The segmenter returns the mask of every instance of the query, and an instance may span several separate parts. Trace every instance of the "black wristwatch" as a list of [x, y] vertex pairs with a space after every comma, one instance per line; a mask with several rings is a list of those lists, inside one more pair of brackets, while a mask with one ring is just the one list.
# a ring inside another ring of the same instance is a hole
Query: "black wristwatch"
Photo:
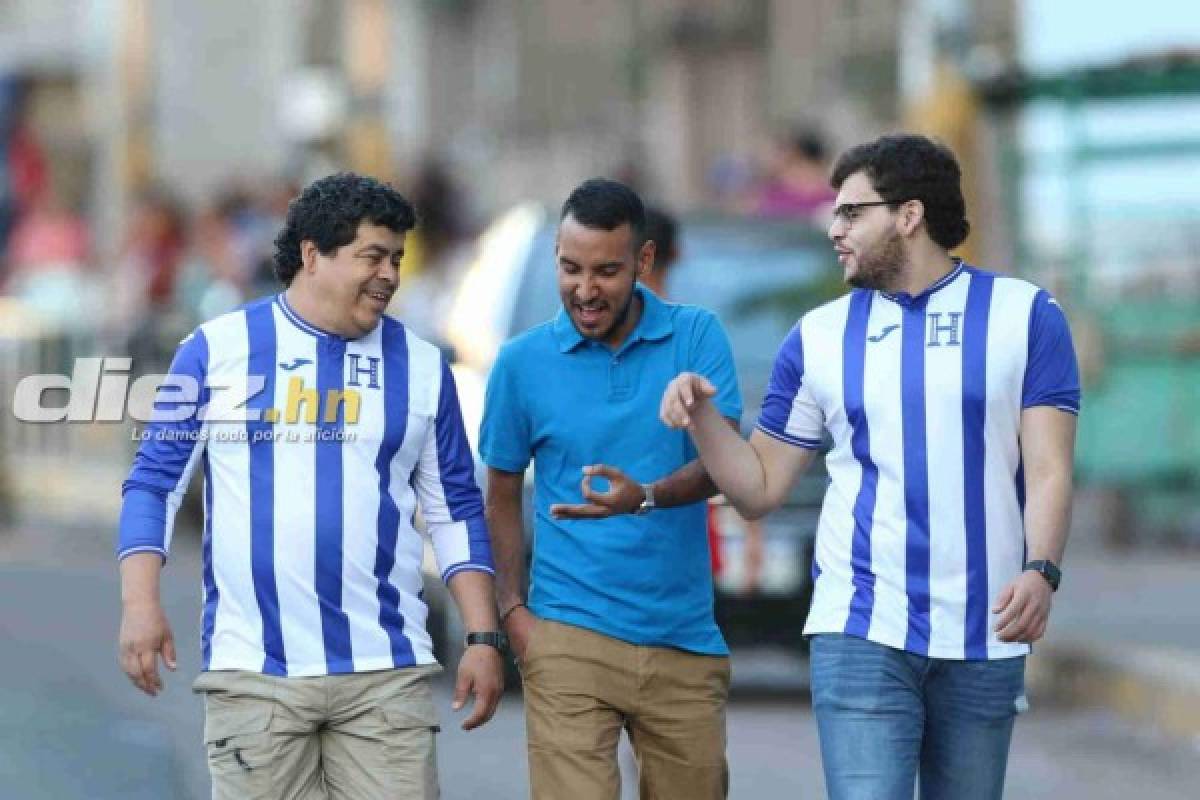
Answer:
[[508, 643], [507, 637], [502, 631], [489, 631], [487, 632], [470, 632], [466, 634], [465, 641], [466, 646], [476, 645], [480, 644], [492, 646], [503, 654], [507, 651]]
[[1034, 571], [1041, 575], [1049, 584], [1054, 592], [1058, 590], [1062, 574], [1060, 569], [1053, 561], [1047, 560], [1036, 560], [1027, 562], [1024, 567], [1025, 571]]

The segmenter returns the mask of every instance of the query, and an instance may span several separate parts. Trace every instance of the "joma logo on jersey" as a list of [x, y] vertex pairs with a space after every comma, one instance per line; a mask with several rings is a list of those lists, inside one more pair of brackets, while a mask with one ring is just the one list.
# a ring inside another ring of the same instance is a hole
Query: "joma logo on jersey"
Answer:
[[949, 346], [960, 347], [960, 322], [963, 315], [962, 312], [949, 312], [945, 314], [937, 312], [927, 314], [928, 326], [927, 347]]

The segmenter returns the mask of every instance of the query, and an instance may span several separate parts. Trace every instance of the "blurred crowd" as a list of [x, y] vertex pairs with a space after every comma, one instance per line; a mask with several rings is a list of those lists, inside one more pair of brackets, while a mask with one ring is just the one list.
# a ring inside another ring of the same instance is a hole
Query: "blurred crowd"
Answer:
[[[115, 253], [99, 253], [86, 206], [97, 198], [67, 196], [55, 174], [54, 154], [39, 141], [22, 110], [21, 98], [13, 95], [0, 104], [0, 295], [14, 298], [56, 332], [87, 347], [134, 356], [136, 372], [164, 368], [177, 342], [196, 325], [278, 287], [272, 268], [273, 240], [302, 181], [286, 177], [233, 179], [204, 199], [185, 202], [177, 187], [161, 184], [142, 187], [129, 200]], [[432, 155], [406, 178], [392, 181], [413, 200], [421, 219], [409, 241], [394, 312], [422, 334], [436, 338], [457, 275], [482, 220], [473, 208], [469, 191], [444, 160]], [[710, 170], [711, 205], [726, 212], [754, 216], [824, 221], [834, 195], [827, 182], [828, 149], [820, 134], [808, 127], [783, 131], [749, 158], [724, 158]]]

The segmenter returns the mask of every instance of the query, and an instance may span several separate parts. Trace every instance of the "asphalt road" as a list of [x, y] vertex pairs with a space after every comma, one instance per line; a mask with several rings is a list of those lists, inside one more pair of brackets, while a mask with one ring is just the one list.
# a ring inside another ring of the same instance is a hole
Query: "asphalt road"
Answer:
[[[186, 536], [177, 542], [164, 578], [164, 600], [180, 646], [180, 672], [168, 677], [166, 693], [153, 700], [133, 690], [117, 667], [114, 654], [118, 615], [118, 587], [105, 530], [28, 529], [0, 536], [0, 727], [0, 799], [29, 800], [204, 798], [209, 793], [200, 740], [203, 712], [188, 687], [198, 668], [199, 569], [194, 546]], [[1018, 721], [1010, 764], [1007, 796], [1017, 798], [1166, 800], [1194, 796], [1200, 781], [1200, 744], [1169, 739], [1100, 712], [1054, 708], [1033, 696], [1034, 709]], [[815, 726], [802, 698], [794, 695], [733, 702], [729, 712], [729, 754], [733, 798], [803, 798], [824, 796]], [[496, 720], [469, 735], [458, 729], [446, 687], [442, 689], [443, 732], [438, 744], [444, 798], [520, 798], [527, 795], [523, 729], [519, 694], [506, 696]], [[754, 655], [742, 659], [744, 672], [755, 670]]]

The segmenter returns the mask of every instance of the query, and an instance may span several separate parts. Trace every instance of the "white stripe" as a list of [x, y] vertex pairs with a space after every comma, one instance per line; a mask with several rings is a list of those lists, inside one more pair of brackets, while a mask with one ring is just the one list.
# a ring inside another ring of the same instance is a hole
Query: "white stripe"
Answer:
[[857, 488], [861, 484], [862, 469], [850, 450], [849, 426], [844, 412], [843, 383], [842, 342], [849, 306], [847, 297], [806, 315], [801, 324], [802, 341], [805, 352], [805, 380], [817, 403], [834, 413], [826, 413], [826, 422], [834, 439], [834, 446], [826, 456], [826, 466], [832, 480], [827, 490], [819, 519], [814, 556], [823, 571], [814, 587], [814, 602], [805, 626], [805, 634], [839, 632], [844, 630], [853, 591], [851, 564], [852, 543], [854, 528], [853, 511]]
[[[320, 609], [314, 587], [316, 563], [315, 512], [317, 482], [315, 441], [309, 436], [316, 428], [305, 421], [306, 407], [302, 407], [294, 425], [286, 420], [289, 384], [294, 378], [302, 381], [304, 389], [317, 389], [317, 339], [290, 323], [279, 303], [272, 307], [276, 336], [275, 389], [273, 405], [281, 414], [276, 429], [286, 440], [277, 440], [273, 449], [274, 481], [273, 504], [274, 524], [273, 551], [281, 633], [290, 676], [321, 674], [327, 669]], [[289, 371], [283, 370], [277, 365], [294, 363], [297, 358], [309, 361]]]
[[[929, 498], [930, 572], [930, 638], [928, 656], [941, 658], [963, 658], [965, 653], [965, 624], [967, 591], [964, 493], [962, 369], [963, 346], [925, 347], [926, 445]], [[959, 312], [965, 307], [970, 278], [966, 277], [946, 287], [930, 299], [926, 313], [942, 313], [945, 322], [947, 312]], [[962, 342], [965, 320], [960, 317], [958, 339]]]
[[869, 431], [871, 456], [878, 470], [876, 501], [871, 530], [871, 567], [875, 574], [875, 596], [868, 638], [902, 650], [907, 638], [907, 536], [906, 521], [902, 378], [903, 322], [900, 306], [877, 295], [874, 300], [867, 330], [868, 338], [891, 325], [901, 326], [879, 342], [866, 341], [865, 348], [864, 400]]
[[374, 465], [382, 442], [385, 420], [385, 394], [383, 388], [391, 378], [401, 381], [402, 377], [385, 374], [381, 347], [382, 325], [368, 336], [347, 346], [347, 353], [358, 353], [364, 367], [368, 358], [378, 358], [379, 388], [371, 388], [368, 374], [362, 374], [357, 381], [361, 386], [347, 388], [358, 392], [362, 400], [358, 424], [345, 424], [345, 431], [354, 437], [343, 444], [343, 529], [342, 606], [349, 619], [351, 644], [356, 669], [362, 669], [365, 663], [391, 662], [391, 642], [379, 621], [378, 582], [374, 576], [378, 545], [379, 477]]
[[[208, 444], [210, 455], [210, 475], [213, 482], [211, 540], [214, 581], [219, 595], [211, 644], [210, 670], [235, 669], [262, 670], [265, 655], [262, 643], [262, 619], [255, 601], [251, 562], [251, 524], [249, 516], [249, 453], [247, 443], [216, 436]], [[211, 384], [228, 386], [246, 396], [247, 335], [246, 314], [225, 315], [203, 327], [209, 346], [209, 376]], [[213, 430], [229, 431], [238, 425], [213, 425]]]
[[990, 611], [996, 597], [1020, 573], [1023, 566], [1024, 525], [1022, 515], [1013, 489], [1020, 456], [1018, 439], [1023, 379], [1027, 357], [1029, 318], [1037, 291], [1036, 287], [1019, 280], [997, 277], [994, 284], [989, 322], [989, 342], [1006, 343], [1001, 347], [990, 347], [987, 356], [987, 377], [989, 388], [987, 419], [987, 455], [985, 461], [985, 475], [989, 611], [988, 620], [988, 658], [1016, 656], [1029, 652], [1029, 645], [1000, 642], [994, 630], [995, 616]]

